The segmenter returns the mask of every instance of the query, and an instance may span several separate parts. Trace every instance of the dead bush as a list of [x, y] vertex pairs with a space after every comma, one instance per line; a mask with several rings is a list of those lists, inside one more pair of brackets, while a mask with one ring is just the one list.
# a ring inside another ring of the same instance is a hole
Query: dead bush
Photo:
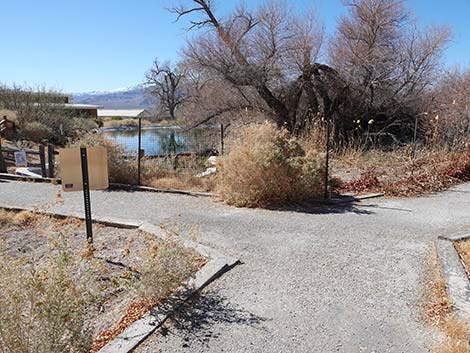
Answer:
[[284, 130], [278, 130], [274, 124], [267, 123], [263, 124], [253, 124], [241, 129], [239, 136], [229, 142], [229, 154], [222, 159], [221, 171], [217, 178], [216, 192], [227, 203], [241, 207], [263, 207], [275, 204], [279, 204], [318, 196], [322, 187], [320, 166], [314, 153], [307, 155], [297, 140], [293, 138]]
[[127, 280], [128, 285], [135, 291], [135, 296], [125, 313], [116, 324], [99, 334], [95, 339], [91, 352], [97, 352], [111, 340], [120, 334], [131, 324], [140, 318], [147, 312], [174, 293], [185, 281], [189, 280], [204, 263], [204, 259], [192, 251], [185, 248], [177, 239], [178, 232], [171, 232], [161, 228], [168, 238], [164, 240], [158, 239], [153, 235], [146, 233], [141, 233], [145, 244], [145, 249], [136, 252], [132, 250], [134, 241], [130, 241], [125, 250], [128, 256], [132, 271], [128, 273]]
[[94, 147], [101, 146], [107, 148], [109, 178], [110, 182], [129, 184], [135, 184], [137, 181], [137, 164], [134, 158], [129, 159], [125, 158], [126, 153], [124, 147], [114, 142], [100, 134], [88, 134], [71, 145], [74, 147], [79, 147], [83, 146], [88, 147]]
[[75, 265], [73, 258], [65, 246], [62, 246], [51, 254], [50, 258], [44, 264], [40, 264], [33, 258], [14, 260], [0, 251], [0, 271], [2, 275], [0, 279], [0, 353], [44, 353], [87, 352], [91, 346], [92, 336], [91, 328], [86, 324], [87, 307], [92, 301], [93, 297], [88, 290], [86, 284], [86, 276], [74, 277], [70, 268]]
[[198, 268], [198, 257], [196, 253], [188, 250], [175, 238], [169, 234], [166, 240], [157, 239], [154, 235], [142, 233], [146, 245], [142, 251], [135, 255], [131, 261], [138, 274], [133, 284], [140, 299], [149, 299], [156, 303], [166, 298], [174, 292], [185, 281], [192, 277]]
[[54, 132], [51, 128], [40, 122], [36, 121], [27, 122], [22, 125], [21, 130], [21, 134], [23, 138], [36, 142], [41, 142], [44, 140], [50, 140], [54, 136]]

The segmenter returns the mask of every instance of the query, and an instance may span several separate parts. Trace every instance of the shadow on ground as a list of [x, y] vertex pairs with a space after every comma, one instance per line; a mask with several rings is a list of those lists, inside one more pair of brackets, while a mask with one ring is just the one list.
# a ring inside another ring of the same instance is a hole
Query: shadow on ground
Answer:
[[315, 202], [315, 201], [310, 202], [306, 201], [304, 202], [285, 206], [273, 207], [269, 208], [269, 210], [283, 211], [304, 213], [311, 214], [332, 214], [353, 213], [363, 215], [370, 215], [375, 213], [371, 211], [364, 209], [359, 205], [352, 203], [331, 204]]
[[221, 324], [257, 327], [261, 330], [265, 330], [263, 323], [266, 319], [239, 308], [229, 303], [227, 299], [214, 291], [210, 291], [196, 296], [190, 301], [181, 306], [171, 320], [171, 325], [167, 325], [161, 329], [161, 336], [172, 335], [176, 335], [182, 338], [185, 347], [189, 347], [194, 343], [207, 345], [210, 340], [219, 336], [219, 333], [213, 331], [213, 327]]

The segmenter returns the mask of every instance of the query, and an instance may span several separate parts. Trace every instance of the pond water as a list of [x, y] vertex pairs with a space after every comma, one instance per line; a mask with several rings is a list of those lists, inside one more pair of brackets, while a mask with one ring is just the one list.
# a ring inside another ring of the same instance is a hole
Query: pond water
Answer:
[[[177, 127], [142, 127], [142, 138], [141, 147], [144, 151], [146, 156], [151, 156], [162, 155], [172, 153], [192, 153], [214, 148], [218, 150], [220, 143], [220, 130], [212, 128], [198, 128], [187, 131]], [[128, 153], [135, 154], [138, 148], [138, 128], [128, 128], [130, 129], [108, 130], [103, 130], [103, 135], [123, 146]]]

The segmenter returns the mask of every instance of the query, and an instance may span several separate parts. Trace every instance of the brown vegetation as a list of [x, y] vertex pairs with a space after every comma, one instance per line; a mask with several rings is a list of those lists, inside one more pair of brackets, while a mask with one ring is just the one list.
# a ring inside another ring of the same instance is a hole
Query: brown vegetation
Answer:
[[[131, 127], [136, 127], [140, 124], [139, 123], [138, 119], [129, 118], [123, 119], [115, 119], [111, 118], [113, 119], [107, 119], [103, 121], [103, 127], [106, 128]], [[151, 122], [145, 119], [142, 119], [141, 122], [142, 126], [147, 126], [153, 124]]]
[[73, 111], [65, 109], [64, 103], [67, 103], [67, 97], [59, 92], [40, 88], [36, 89], [18, 86], [8, 87], [0, 85], [0, 109], [5, 109], [14, 112], [15, 118], [15, 122], [18, 128], [18, 134], [17, 138], [41, 142], [45, 141], [61, 145], [63, 145], [71, 138], [76, 137], [83, 133], [98, 127], [95, 121], [74, 115]]
[[180, 231], [173, 231], [162, 239], [132, 230], [117, 229], [95, 225], [95, 250], [91, 256], [83, 257], [81, 251], [86, 242], [83, 222], [73, 219], [55, 219], [47, 216], [26, 212], [19, 213], [0, 210], [0, 231], [2, 235], [0, 251], [0, 342], [0, 353], [96, 352], [153, 306], [163, 301], [191, 277], [206, 261], [193, 251], [184, 248], [179, 242]]
[[400, 141], [410, 140], [413, 135], [414, 117], [422, 112], [428, 101], [427, 96], [441, 69], [442, 54], [449, 40], [450, 32], [446, 27], [419, 28], [402, 0], [360, 0], [344, 1], [349, 12], [339, 20], [337, 32], [329, 41], [328, 62], [322, 62], [325, 34], [316, 13], [305, 9], [300, 14], [283, 2], [269, 1], [254, 9], [239, 5], [225, 16], [218, 14], [213, 1], [199, 0], [187, 0], [172, 10], [178, 17], [190, 17], [190, 29], [200, 30], [193, 35], [184, 49], [182, 66], [188, 70], [188, 114], [192, 114], [198, 123], [220, 118], [233, 120], [248, 111], [253, 115], [261, 114], [292, 133], [307, 132], [313, 125], [326, 120], [334, 121], [337, 139], [341, 136], [361, 135], [367, 131], [377, 137], [385, 139], [390, 137]]
[[[174, 189], [198, 191], [211, 191], [213, 182], [213, 178], [201, 178], [196, 176], [204, 166], [204, 162], [201, 158], [194, 156], [179, 157], [175, 160], [176, 156], [170, 156], [166, 158], [154, 159], [143, 158], [141, 166], [141, 181], [142, 185], [168, 189]], [[108, 152], [108, 162], [109, 178], [110, 182], [128, 184], [136, 184], [138, 179], [137, 176], [138, 171], [136, 157], [128, 154], [122, 146], [100, 134], [89, 134], [74, 143], [71, 146], [86, 146], [91, 147], [98, 146], [102, 146], [106, 148]]]
[[470, 181], [470, 159], [467, 153], [461, 152], [449, 152], [445, 150], [436, 150], [422, 149], [417, 151], [414, 156], [410, 156], [410, 152], [402, 149], [391, 152], [370, 151], [353, 159], [349, 167], [344, 164], [344, 159], [337, 164], [338, 165], [335, 172], [344, 174], [344, 170], [355, 171], [362, 170], [361, 175], [341, 184], [338, 191], [359, 193], [366, 192], [382, 192], [390, 196], [414, 196], [444, 190], [453, 185], [464, 182]]
[[241, 130], [238, 137], [232, 140], [229, 146], [228, 155], [223, 158], [220, 168], [220, 173], [217, 177], [216, 192], [226, 202], [235, 206], [254, 207], [261, 207], [295, 201], [319, 196], [322, 189], [322, 174], [320, 170], [320, 164], [316, 155], [304, 151], [297, 139], [291, 138], [286, 130], [278, 130], [274, 124], [266, 123], [262, 125], [250, 125]]
[[440, 342], [434, 347], [433, 351], [437, 353], [465, 353], [470, 352], [470, 322], [458, 318], [452, 313], [451, 304], [446, 291], [446, 284], [441, 272], [440, 265], [435, 249], [432, 254], [431, 261], [428, 271], [426, 286], [426, 291], [424, 299], [424, 308], [427, 320], [433, 326], [437, 328], [442, 332], [444, 336]]

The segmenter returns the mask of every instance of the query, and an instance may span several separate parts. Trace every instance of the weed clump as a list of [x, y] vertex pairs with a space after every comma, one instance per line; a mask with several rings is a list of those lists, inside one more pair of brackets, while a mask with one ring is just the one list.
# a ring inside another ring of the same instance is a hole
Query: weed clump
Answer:
[[322, 189], [322, 174], [315, 153], [306, 153], [296, 138], [290, 137], [287, 131], [277, 129], [272, 123], [249, 125], [241, 130], [238, 137], [229, 142], [229, 154], [222, 159], [221, 172], [217, 179], [216, 191], [225, 202], [240, 207], [263, 207], [295, 201], [318, 196]]
[[93, 302], [93, 297], [87, 288], [85, 276], [76, 277], [72, 275], [72, 268], [75, 264], [72, 256], [65, 247], [60, 247], [44, 264], [40, 265], [33, 259], [13, 259], [0, 251], [0, 270], [2, 274], [0, 281], [0, 353], [51, 353], [74, 352], [87, 352], [91, 346], [92, 338], [92, 330], [86, 321], [87, 313], [87, 307]]

